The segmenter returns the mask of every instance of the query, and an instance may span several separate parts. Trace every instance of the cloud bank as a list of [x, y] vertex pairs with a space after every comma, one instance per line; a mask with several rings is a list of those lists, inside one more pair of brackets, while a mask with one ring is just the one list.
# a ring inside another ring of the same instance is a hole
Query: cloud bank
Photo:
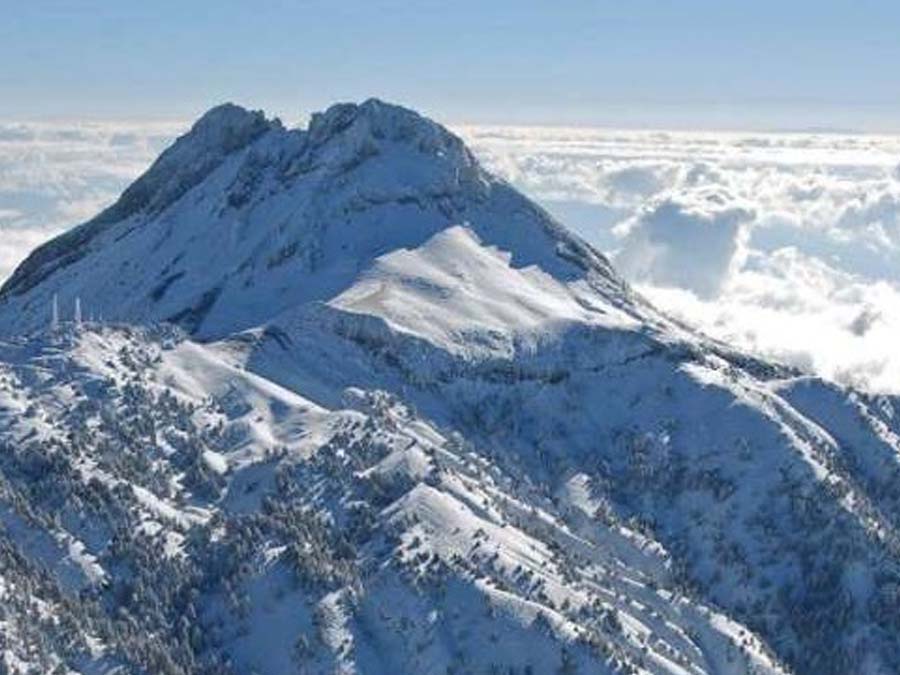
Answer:
[[613, 259], [621, 273], [634, 282], [676, 287], [691, 290], [700, 298], [711, 299], [717, 297], [739, 259], [739, 253], [743, 248], [745, 225], [754, 219], [753, 211], [739, 205], [730, 195], [716, 191], [702, 191], [690, 195], [690, 200], [669, 195], [652, 203], [612, 230], [621, 238], [621, 246]]
[[5, 279], [32, 248], [58, 233], [91, 217], [114, 200], [127, 185], [146, 168], [175, 135], [183, 130], [184, 125], [172, 123], [125, 123], [103, 124], [53, 123], [0, 123], [0, 257], [0, 279]]
[[820, 133], [711, 133], [468, 127], [461, 130], [488, 166], [533, 196], [607, 254], [631, 282], [658, 305], [719, 339], [840, 381], [880, 391], [900, 392], [900, 354], [895, 346], [900, 330], [900, 137]]

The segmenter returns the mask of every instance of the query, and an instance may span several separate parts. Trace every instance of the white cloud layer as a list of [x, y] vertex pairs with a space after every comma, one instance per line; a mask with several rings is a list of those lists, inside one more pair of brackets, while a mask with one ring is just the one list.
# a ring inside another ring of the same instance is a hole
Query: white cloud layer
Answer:
[[704, 300], [716, 298], [740, 261], [740, 253], [744, 253], [745, 226], [755, 218], [754, 211], [744, 207], [730, 195], [717, 190], [704, 189], [676, 197], [672, 195], [652, 200], [635, 215], [614, 228], [613, 232], [621, 237], [621, 245], [614, 257], [617, 268], [633, 282], [688, 289]]
[[[894, 347], [900, 332], [900, 137], [815, 133], [707, 133], [501, 127], [467, 127], [458, 129], [489, 167], [510, 180], [611, 256], [623, 273], [656, 303], [718, 338], [839, 380], [900, 393], [900, 351]], [[0, 123], [0, 278], [4, 278], [33, 247], [62, 230], [89, 218], [115, 198], [186, 125], [174, 123], [67, 124]]]
[[32, 248], [52, 236], [91, 217], [108, 204], [146, 167], [185, 125], [172, 123], [126, 123], [104, 124], [52, 123], [0, 123], [0, 279], [5, 279]]
[[895, 349], [900, 331], [900, 137], [818, 133], [710, 133], [471, 127], [461, 130], [489, 166], [535, 197], [607, 253], [634, 284], [660, 306], [725, 341], [836, 379], [881, 391], [900, 392], [900, 350]]

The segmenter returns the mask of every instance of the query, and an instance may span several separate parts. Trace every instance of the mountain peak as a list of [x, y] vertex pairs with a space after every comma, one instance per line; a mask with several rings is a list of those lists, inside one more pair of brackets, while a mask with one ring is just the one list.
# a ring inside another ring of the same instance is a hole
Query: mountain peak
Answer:
[[211, 109], [198, 119], [187, 133], [178, 138], [173, 145], [163, 152], [146, 173], [128, 188], [109, 213], [100, 214], [104, 220], [119, 220], [141, 209], [148, 209], [156, 213], [181, 197], [189, 189], [200, 182], [220, 165], [227, 156], [246, 147], [268, 131], [281, 128], [280, 121], [268, 121], [262, 111], [250, 111], [231, 103], [225, 103]]
[[207, 150], [218, 150], [225, 153], [240, 149], [266, 131], [280, 126], [280, 122], [276, 120], [269, 121], [262, 110], [251, 111], [229, 101], [212, 108], [202, 115], [192, 126], [188, 133], [181, 137], [176, 143], [187, 144], [189, 143]]
[[361, 103], [339, 103], [312, 117], [307, 130], [286, 130], [278, 121], [228, 102], [210, 110], [168, 148], [115, 204], [87, 223], [36, 249], [1, 289], [0, 333], [29, 331], [46, 324], [46, 308], [54, 295], [71, 307], [77, 296], [107, 317], [130, 322], [172, 321], [203, 337], [218, 337], [264, 324], [285, 310], [335, 298], [382, 256], [401, 249], [415, 250], [448, 227], [464, 225], [481, 244], [504, 251], [512, 268], [533, 266], [566, 283], [587, 276], [612, 280], [611, 292], [618, 295], [623, 287], [604, 259], [517, 191], [484, 171], [460, 138], [437, 123], [409, 109], [372, 98]]
[[156, 214], [177, 200], [216, 169], [228, 155], [245, 147], [267, 131], [282, 127], [278, 120], [268, 121], [262, 111], [250, 111], [232, 103], [225, 103], [212, 108], [199, 118], [190, 129], [161, 154], [148, 170], [126, 189], [117, 201], [94, 218], [37, 248], [15, 271], [0, 290], [0, 296], [24, 293], [57, 270], [78, 260], [87, 253], [89, 245], [112, 225], [132, 217], [141, 212]]
[[442, 126], [412, 110], [399, 105], [387, 103], [377, 98], [370, 98], [362, 103], [340, 103], [332, 105], [324, 112], [316, 113], [311, 117], [308, 132], [311, 143], [318, 145], [338, 135], [347, 134], [358, 137], [368, 135], [378, 140], [399, 141], [416, 141], [420, 143], [423, 150], [430, 149], [436, 150], [463, 146], [462, 141]]
[[339, 174], [367, 163], [372, 159], [381, 156], [389, 156], [392, 166], [387, 175], [399, 170], [403, 182], [410, 186], [421, 185], [423, 180], [430, 185], [436, 172], [445, 174], [455, 181], [459, 178], [472, 184], [484, 173], [461, 139], [439, 124], [405, 107], [371, 98], [361, 103], [340, 103], [333, 105], [323, 112], [313, 114], [305, 134], [304, 155], [301, 164], [324, 167], [332, 174]]

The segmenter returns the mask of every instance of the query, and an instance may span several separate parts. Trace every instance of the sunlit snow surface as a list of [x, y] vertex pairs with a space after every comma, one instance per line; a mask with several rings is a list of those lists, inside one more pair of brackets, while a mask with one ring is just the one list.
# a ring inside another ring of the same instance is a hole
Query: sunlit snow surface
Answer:
[[[296, 132], [233, 105], [210, 110], [105, 214], [34, 253], [6, 285], [0, 305], [0, 624], [5, 639], [0, 670], [47, 672], [264, 672], [361, 673], [534, 672], [777, 673], [783, 660], [799, 674], [900, 671], [897, 599], [900, 586], [900, 421], [897, 398], [865, 394], [748, 357], [674, 323], [634, 294], [602, 258], [502, 181], [482, 170], [458, 139], [410, 110], [373, 100], [330, 108]], [[652, 196], [606, 246], [632, 274], [687, 286], [709, 302], [722, 293], [725, 276], [709, 251], [735, 259], [760, 216], [747, 197], [726, 199], [698, 189], [693, 198]], [[50, 306], [61, 308], [64, 324], [47, 327]], [[683, 228], [678, 247], [663, 245], [672, 227]], [[78, 298], [87, 322], [72, 316]]]
[[[840, 380], [888, 391], [900, 391], [900, 359], [893, 347], [900, 319], [900, 137], [811, 133], [767, 133], [677, 132], [505, 127], [457, 127], [488, 168], [506, 178], [612, 257], [620, 270], [657, 304], [727, 341]], [[114, 198], [186, 124], [153, 122], [102, 124], [0, 123], [0, 275], [5, 277], [33, 246], [68, 226], [86, 220]]]

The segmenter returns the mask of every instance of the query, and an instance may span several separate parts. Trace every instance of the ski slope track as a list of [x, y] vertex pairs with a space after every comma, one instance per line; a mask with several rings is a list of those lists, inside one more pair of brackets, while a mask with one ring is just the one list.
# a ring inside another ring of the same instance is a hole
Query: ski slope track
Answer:
[[[208, 112], [105, 212], [34, 251], [0, 290], [0, 673], [518, 673], [900, 673], [900, 400], [861, 393], [741, 354], [674, 322], [634, 293], [602, 256], [510, 186], [487, 173], [455, 135], [410, 110], [376, 100], [333, 106], [299, 130], [228, 103]], [[62, 324], [50, 328], [54, 301]]]

